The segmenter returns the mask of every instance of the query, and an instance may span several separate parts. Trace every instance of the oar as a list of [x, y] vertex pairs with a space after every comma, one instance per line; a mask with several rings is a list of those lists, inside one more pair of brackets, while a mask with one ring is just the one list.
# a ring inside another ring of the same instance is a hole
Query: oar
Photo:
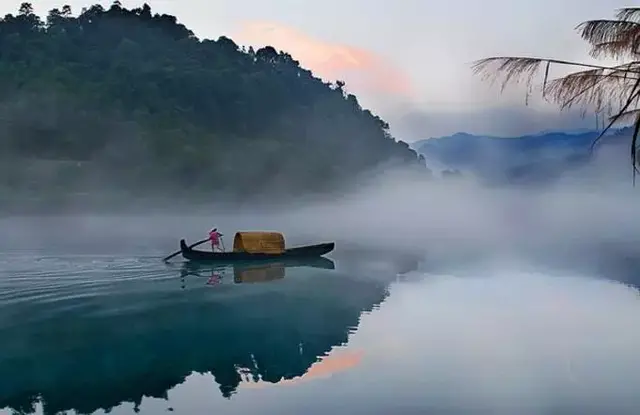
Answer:
[[[188, 247], [190, 249], [202, 244], [210, 240], [209, 238], [205, 239], [204, 239], [193, 244]], [[164, 258], [163, 261], [165, 262], [172, 258], [181, 253], [181, 250], [178, 251]]]

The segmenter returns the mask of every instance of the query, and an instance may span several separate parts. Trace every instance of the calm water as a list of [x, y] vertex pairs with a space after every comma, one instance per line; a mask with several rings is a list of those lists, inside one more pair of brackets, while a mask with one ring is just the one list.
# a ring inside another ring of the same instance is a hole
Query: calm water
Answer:
[[129, 413], [232, 414], [257, 413], [292, 414], [597, 414], [638, 414], [640, 409], [640, 300], [637, 289], [612, 278], [545, 273], [513, 267], [485, 267], [472, 272], [434, 273], [414, 259], [342, 257], [338, 260], [301, 266], [277, 264], [261, 268], [186, 267], [179, 262], [168, 267], [152, 255], [45, 255], [41, 252], [16, 251], [0, 254], [0, 409], [0, 413]]

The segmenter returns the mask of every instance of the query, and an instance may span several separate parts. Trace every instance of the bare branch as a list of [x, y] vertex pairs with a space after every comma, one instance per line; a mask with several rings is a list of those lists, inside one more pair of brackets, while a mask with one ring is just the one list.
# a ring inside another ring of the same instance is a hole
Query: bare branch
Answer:
[[543, 64], [555, 64], [588, 68], [616, 71], [620, 73], [627, 72], [640, 76], [640, 65], [630, 66], [629, 64], [617, 66], [606, 66], [552, 59], [525, 57], [491, 57], [474, 62], [472, 69], [475, 74], [480, 74], [484, 80], [498, 81], [501, 77], [501, 89], [504, 90], [508, 84], [513, 82], [517, 83], [523, 79], [529, 83], [539, 70]]
[[628, 98], [626, 103], [623, 107], [615, 116], [611, 118], [610, 122], [608, 125], [593, 142], [591, 146], [592, 151], [597, 143], [605, 134], [623, 115], [628, 109], [635, 100], [636, 102], [640, 95], [640, 91], [638, 89], [640, 85], [640, 78], [634, 84], [631, 95]]
[[638, 75], [626, 76], [627, 74], [620, 75], [617, 71], [606, 71], [598, 69], [593, 69], [584, 71], [573, 73], [561, 78], [550, 81], [546, 92], [549, 97], [560, 105], [562, 109], [568, 109], [577, 104], [581, 104], [585, 107], [591, 105], [595, 106], [596, 111], [602, 110], [604, 103], [617, 100], [620, 106], [624, 105], [624, 100], [632, 93], [634, 82], [640, 79]]
[[503, 89], [511, 82], [515, 79], [516, 82], [525, 75], [529, 79], [533, 77], [545, 60], [536, 58], [508, 57], [496, 57], [481, 60], [474, 63], [471, 69], [477, 74], [481, 74], [484, 79], [493, 78], [492, 80], [496, 80], [501, 76], [503, 76], [502, 86], [500, 87]]
[[[472, 70], [478, 74], [486, 72], [491, 65], [498, 66], [497, 70], [502, 71], [514, 67], [518, 68], [522, 66], [532, 66], [536, 65], [536, 68], [543, 63], [547, 63], [571, 66], [575, 66], [587, 68], [602, 69], [617, 69], [617, 66], [606, 66], [570, 61], [546, 58], [528, 57], [504, 57], [491, 57], [475, 61], [472, 66]], [[631, 72], [635, 72], [640, 73], [640, 70], [632, 70], [632, 68], [627, 68]]]
[[[616, 122], [628, 122], [633, 120], [635, 122], [637, 117], [640, 116], [640, 109], [633, 109], [635, 110], [630, 110], [620, 114], [620, 117], [616, 118]], [[615, 118], [613, 117], [609, 117], [609, 120], [613, 120]]]
[[638, 173], [637, 162], [637, 142], [638, 134], [640, 131], [640, 113], [636, 119], [634, 126], [634, 131], [632, 136], [631, 149], [631, 159], [633, 170], [633, 185], [635, 188], [635, 183], [636, 173]]
[[549, 74], [550, 66], [550, 62], [547, 62], [546, 65], [544, 77], [542, 90], [543, 92], [543, 97], [545, 97], [546, 90]]

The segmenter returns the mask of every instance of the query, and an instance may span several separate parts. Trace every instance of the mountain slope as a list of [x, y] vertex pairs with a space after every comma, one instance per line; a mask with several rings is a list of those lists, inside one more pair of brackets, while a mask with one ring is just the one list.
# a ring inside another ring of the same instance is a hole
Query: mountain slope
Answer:
[[[40, 195], [46, 192], [94, 191], [98, 188], [126, 189], [133, 194], [148, 193], [178, 194], [190, 193], [251, 195], [270, 192], [291, 193], [330, 189], [382, 164], [423, 165], [414, 151], [391, 136], [386, 122], [360, 106], [356, 97], [347, 93], [343, 82], [330, 83], [317, 78], [288, 54], [267, 46], [258, 50], [241, 48], [229, 38], [199, 39], [171, 15], [153, 13], [148, 5], [128, 11], [117, 2], [107, 9], [95, 4], [74, 17], [69, 6], [51, 10], [44, 22], [29, 3], [23, 3], [17, 15], [8, 15], [0, 20], [0, 152], [5, 171], [0, 180], [0, 195], [9, 195], [25, 189]], [[42, 170], [41, 161], [47, 162], [46, 173], [33, 173]]]
[[[537, 182], [544, 183], [557, 179], [566, 172], [589, 164], [591, 146], [600, 133], [596, 130], [584, 132], [549, 132], [517, 137], [505, 138], [458, 133], [450, 136], [428, 139], [414, 144], [417, 151], [424, 156], [428, 163], [434, 161], [447, 168], [471, 172], [491, 181], [514, 182]], [[597, 148], [621, 144], [627, 145], [631, 128], [612, 129], [602, 140]]]

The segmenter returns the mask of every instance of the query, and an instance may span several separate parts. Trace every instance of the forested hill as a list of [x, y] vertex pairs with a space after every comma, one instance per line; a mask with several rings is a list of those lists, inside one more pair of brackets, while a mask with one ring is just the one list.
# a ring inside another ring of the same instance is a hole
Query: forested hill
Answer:
[[344, 82], [329, 83], [319, 79], [288, 54], [268, 47], [257, 50], [237, 46], [232, 39], [200, 40], [173, 16], [154, 13], [148, 5], [129, 10], [115, 2], [108, 10], [98, 4], [84, 9], [78, 16], [67, 6], [49, 11], [45, 19], [28, 3], [22, 4], [17, 14], [6, 15], [0, 22], [0, 151], [1, 157], [0, 192], [28, 187], [31, 191], [86, 191], [108, 186], [152, 193], [175, 191], [251, 194], [257, 190], [278, 189], [289, 191], [328, 189], [373, 168], [395, 163], [424, 167], [424, 161], [404, 143], [396, 141], [389, 133], [387, 123], [360, 106], [355, 96], [346, 92]]

